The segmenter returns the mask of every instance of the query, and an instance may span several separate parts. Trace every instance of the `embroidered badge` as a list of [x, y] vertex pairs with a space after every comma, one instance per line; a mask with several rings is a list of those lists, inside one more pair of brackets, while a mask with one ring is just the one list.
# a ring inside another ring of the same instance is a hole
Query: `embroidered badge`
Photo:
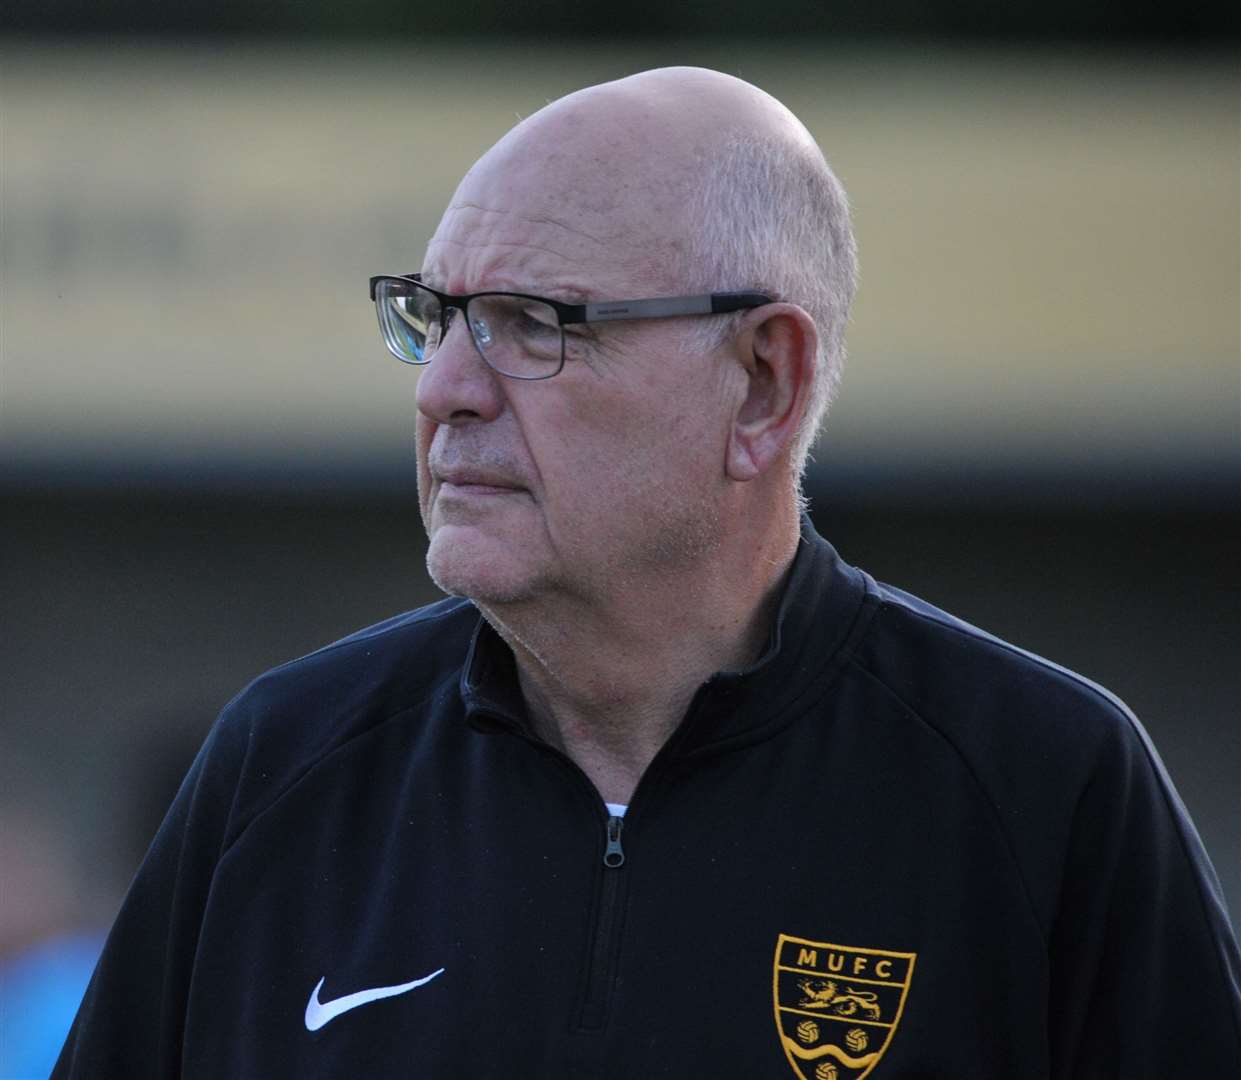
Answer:
[[896, 952], [817, 942], [781, 934], [778, 939], [773, 967], [773, 989], [776, 1025], [783, 1049], [796, 1075], [805, 1080], [858, 1080], [869, 1075], [888, 1048], [901, 1017], [913, 972], [916, 954]]

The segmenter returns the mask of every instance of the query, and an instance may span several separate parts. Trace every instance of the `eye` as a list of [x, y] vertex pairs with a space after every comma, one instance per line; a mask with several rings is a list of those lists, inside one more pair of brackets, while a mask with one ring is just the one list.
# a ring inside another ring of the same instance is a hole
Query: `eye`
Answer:
[[560, 326], [554, 310], [544, 305], [532, 305], [522, 309], [518, 314], [518, 324], [521, 331], [531, 333], [546, 332], [550, 331], [559, 334]]

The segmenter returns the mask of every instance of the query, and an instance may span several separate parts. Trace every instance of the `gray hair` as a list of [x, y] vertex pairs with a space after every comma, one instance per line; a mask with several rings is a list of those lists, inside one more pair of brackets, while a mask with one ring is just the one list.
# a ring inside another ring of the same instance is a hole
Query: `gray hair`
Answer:
[[[791, 458], [797, 481], [803, 477], [816, 436], [839, 385], [845, 358], [845, 328], [856, 286], [857, 256], [845, 191], [814, 142], [797, 143], [787, 138], [736, 137], [704, 162], [693, 201], [690, 234], [685, 255], [685, 275], [703, 291], [756, 290], [803, 307], [815, 322], [820, 337], [808, 406], [794, 441]], [[710, 352], [722, 345], [743, 315], [723, 320], [695, 320], [687, 331], [686, 346]]]

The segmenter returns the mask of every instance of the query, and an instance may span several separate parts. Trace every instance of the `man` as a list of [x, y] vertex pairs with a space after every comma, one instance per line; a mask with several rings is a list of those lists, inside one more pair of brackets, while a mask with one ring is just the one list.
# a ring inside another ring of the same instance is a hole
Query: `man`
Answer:
[[389, 349], [423, 369], [417, 384], [419, 489], [432, 577], [454, 598], [386, 622], [263, 676], [224, 709], [128, 896], [55, 1075], [62, 1076], [935, 1077], [1225, 1076], [1241, 1059], [1237, 954], [1207, 858], [1144, 732], [1107, 692], [873, 580], [840, 560], [800, 514], [799, 475], [838, 374], [855, 264], [843, 193], [808, 133], [782, 105], [745, 83], [709, 71], [670, 68], [583, 90], [518, 124], [465, 177], [430, 244], [420, 277], [378, 277], [371, 288]]

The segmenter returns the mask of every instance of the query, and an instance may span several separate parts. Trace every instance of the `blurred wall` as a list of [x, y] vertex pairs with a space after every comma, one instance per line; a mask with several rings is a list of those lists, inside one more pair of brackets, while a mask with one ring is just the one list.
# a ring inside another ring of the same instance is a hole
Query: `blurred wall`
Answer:
[[409, 373], [384, 360], [364, 288], [371, 273], [412, 271], [456, 181], [482, 150], [522, 116], [569, 89], [666, 61], [702, 62], [738, 73], [785, 99], [820, 140], [853, 197], [863, 274], [850, 341], [853, 360], [825, 451], [836, 473], [882, 469], [899, 476], [947, 460], [971, 473], [1024, 471], [1176, 494], [1214, 480], [1214, 493], [1233, 490], [1237, 428], [1237, 293], [1239, 276], [1237, 66], [1218, 60], [1037, 52], [822, 52], [763, 47], [608, 50], [306, 48], [220, 45], [197, 47], [9, 45], [2, 59], [4, 359], [0, 452], [9, 468], [62, 469], [70, 480], [137, 474], [177, 486], [207, 481], [321, 485], [325, 477], [404, 470], [410, 422]]
[[810, 478], [819, 525], [847, 557], [886, 579], [1107, 684], [1135, 707], [1154, 733], [1224, 879], [1235, 921], [1241, 904], [1239, 588], [1239, 337], [1238, 74], [1232, 59], [1045, 50], [812, 50], [763, 45], [645, 45], [624, 49], [237, 45], [190, 46], [10, 41], [0, 47], [0, 489], [4, 511], [1, 787], [55, 824], [71, 855], [82, 918], [108, 919], [179, 773], [222, 702], [259, 670], [430, 597], [412, 491], [413, 374], [385, 356], [364, 287], [370, 273], [412, 271], [457, 178], [516, 119], [574, 87], [666, 62], [706, 63], [752, 80], [787, 101], [818, 137], [853, 198], [863, 271], [844, 388]]

